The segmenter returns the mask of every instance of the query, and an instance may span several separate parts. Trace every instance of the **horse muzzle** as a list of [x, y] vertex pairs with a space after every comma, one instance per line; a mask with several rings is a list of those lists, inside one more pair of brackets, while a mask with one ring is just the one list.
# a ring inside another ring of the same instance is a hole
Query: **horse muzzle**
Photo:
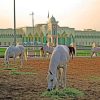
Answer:
[[51, 89], [47, 89], [47, 91], [51, 91]]

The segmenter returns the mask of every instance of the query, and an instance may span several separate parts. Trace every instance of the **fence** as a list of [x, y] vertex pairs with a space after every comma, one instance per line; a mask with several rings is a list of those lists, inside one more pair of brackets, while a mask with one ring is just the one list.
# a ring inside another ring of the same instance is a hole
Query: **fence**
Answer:
[[[31, 57], [36, 56], [41, 56], [41, 54], [40, 50], [42, 46], [25, 46], [25, 49], [27, 56]], [[0, 57], [3, 58], [4, 56], [5, 51], [8, 46], [3, 46], [1, 47], [0, 48]]]
[[[41, 56], [41, 51], [40, 50], [42, 46], [25, 46], [25, 49], [28, 57], [37, 57]], [[80, 48], [76, 49], [76, 56], [91, 56], [91, 49], [81, 49], [83, 48], [79, 49]], [[7, 45], [6, 47], [4, 46], [5, 47], [0, 47], [0, 57], [4, 57], [5, 49], [6, 51]], [[100, 53], [96, 54], [99, 56], [100, 56]], [[84, 46], [84, 48], [85, 48], [85, 47]]]

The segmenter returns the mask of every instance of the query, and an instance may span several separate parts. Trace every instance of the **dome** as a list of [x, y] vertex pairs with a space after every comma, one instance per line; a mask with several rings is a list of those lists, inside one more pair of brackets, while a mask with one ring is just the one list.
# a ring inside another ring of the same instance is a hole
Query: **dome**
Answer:
[[55, 18], [52, 16], [49, 21], [50, 22], [56, 22]]

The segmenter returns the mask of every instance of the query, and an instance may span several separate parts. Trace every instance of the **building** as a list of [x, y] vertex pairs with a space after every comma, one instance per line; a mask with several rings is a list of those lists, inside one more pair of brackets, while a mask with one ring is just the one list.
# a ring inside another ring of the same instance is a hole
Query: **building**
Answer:
[[[93, 42], [95, 42], [99, 47], [100, 45], [100, 31], [93, 30], [91, 29], [79, 30], [75, 30], [75, 28], [63, 27], [62, 27], [58, 25], [58, 21], [56, 21], [56, 20], [53, 16], [50, 18], [48, 18], [48, 22], [43, 24], [39, 24], [35, 25], [34, 29], [32, 28], [34, 27], [25, 27], [17, 28], [16, 31], [17, 34], [16, 35], [17, 39], [15, 40], [20, 43], [26, 45], [23, 43], [28, 43], [28, 45], [37, 45], [37, 43], [40, 43], [42, 45], [46, 44], [48, 42], [53, 44], [53, 46], [55, 46], [59, 44], [70, 45], [72, 43], [76, 44], [77, 48], [79, 49], [84, 47], [88, 49], [90, 48]], [[14, 38], [14, 30], [10, 28], [8, 29], [0, 29], [0, 46], [8, 46], [13, 44]], [[33, 31], [33, 29], [34, 30], [34, 34]]]
[[97, 46], [100, 46], [100, 31], [98, 31], [90, 29], [86, 29], [82, 31], [80, 31], [76, 30], [75, 33], [74, 37], [75, 41], [75, 43], [77, 46], [77, 48], [81, 48], [82, 46], [82, 49], [84, 45], [86, 49], [87, 48], [90, 48], [94, 42], [95, 42]]

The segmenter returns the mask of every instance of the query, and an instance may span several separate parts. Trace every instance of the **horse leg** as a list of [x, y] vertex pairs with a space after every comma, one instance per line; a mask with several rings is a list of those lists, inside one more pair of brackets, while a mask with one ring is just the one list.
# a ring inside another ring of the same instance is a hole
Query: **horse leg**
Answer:
[[97, 53], [94, 54], [97, 56]]
[[68, 65], [64, 66], [63, 71], [63, 79], [64, 81], [63, 80], [64, 84], [64, 88], [66, 88], [66, 70], [67, 66]]
[[14, 56], [13, 60], [14, 58], [14, 65], [16, 62], [16, 60]]
[[6, 60], [7, 67], [9, 67], [9, 57], [7, 57]]
[[58, 90], [59, 84], [60, 80], [59, 82], [60, 78], [60, 74], [59, 76], [60, 72], [59, 74], [59, 69], [57, 69], [57, 82], [56, 87]]
[[73, 59], [73, 56], [71, 51], [69, 54], [72, 59]]
[[14, 65], [16, 61], [16, 57], [14, 53], [13, 57], [14, 63]]
[[72, 60], [73, 58], [73, 52], [72, 54]]
[[63, 68], [59, 68], [60, 76], [60, 84], [62, 89], [64, 87], [63, 82], [64, 84], [63, 75], [63, 71], [64, 69]]
[[23, 63], [23, 55], [20, 55], [21, 67], [22, 69]]
[[63, 68], [58, 68], [57, 71], [57, 88], [60, 87], [62, 87], [62, 70], [61, 69]]
[[91, 59], [93, 55], [93, 51], [91, 54]]
[[43, 56], [46, 57], [46, 52], [44, 52]]
[[92, 58], [95, 52], [92, 52], [91, 57]]

